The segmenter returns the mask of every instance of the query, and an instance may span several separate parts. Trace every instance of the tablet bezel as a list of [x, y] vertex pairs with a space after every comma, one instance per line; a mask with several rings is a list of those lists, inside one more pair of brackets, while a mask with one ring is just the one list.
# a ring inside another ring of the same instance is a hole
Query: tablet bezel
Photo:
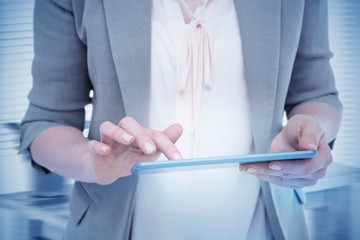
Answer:
[[305, 151], [298, 151], [282, 152], [272, 153], [254, 154], [246, 155], [224, 156], [220, 157], [200, 158], [162, 161], [144, 162], [135, 164], [131, 171], [132, 175], [137, 175], [157, 173], [161, 173], [173, 171], [180, 171], [189, 170], [204, 169], [230, 166], [234, 166], [234, 164], [239, 164], [256, 163], [274, 161], [293, 160], [297, 160], [313, 158], [317, 155], [317, 150], [307, 150]]

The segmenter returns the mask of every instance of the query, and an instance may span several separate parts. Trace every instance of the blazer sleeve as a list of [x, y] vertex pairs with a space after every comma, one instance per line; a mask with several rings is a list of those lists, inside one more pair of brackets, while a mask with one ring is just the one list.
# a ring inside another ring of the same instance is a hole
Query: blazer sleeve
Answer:
[[342, 111], [342, 105], [338, 97], [338, 92], [335, 85], [334, 76], [330, 65], [330, 61], [332, 54], [329, 48], [327, 2], [326, 0], [308, 0], [305, 4], [302, 27], [298, 49], [293, 68], [291, 79], [285, 104], [285, 109], [288, 114], [295, 105], [308, 101], [314, 101], [326, 103], [332, 106], [340, 112]]
[[84, 108], [90, 101], [89, 93], [91, 89], [91, 84], [88, 75], [87, 67], [86, 46], [80, 39], [77, 34], [72, 6], [71, 2], [67, 0], [39, 0], [35, 2], [34, 13], [34, 57], [32, 67], [33, 86], [28, 96], [29, 102], [29, 106], [21, 124], [20, 150], [28, 150], [31, 143], [38, 134], [48, 128], [59, 125], [65, 125], [74, 127], [82, 131], [84, 127], [85, 112]]

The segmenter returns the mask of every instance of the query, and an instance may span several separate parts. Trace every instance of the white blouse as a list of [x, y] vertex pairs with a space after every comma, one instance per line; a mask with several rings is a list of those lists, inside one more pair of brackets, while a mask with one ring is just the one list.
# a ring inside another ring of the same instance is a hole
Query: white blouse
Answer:
[[[151, 95], [149, 127], [158, 130], [162, 130], [176, 121], [183, 126], [183, 134], [176, 144], [184, 158], [221, 156], [252, 153], [252, 137], [241, 41], [235, 8], [232, 0], [209, 0], [202, 13], [197, 12], [199, 19], [192, 21], [199, 21], [204, 29], [196, 29], [196, 25], [185, 24], [178, 0], [153, 0], [152, 35]], [[136, 240], [151, 239], [163, 240], [190, 239], [249, 239], [248, 231], [252, 223], [257, 222], [257, 236], [263, 237], [265, 226], [265, 212], [262, 201], [258, 202], [260, 184], [256, 177], [240, 172], [238, 167], [144, 175], [139, 178], [131, 238]], [[205, 37], [208, 38], [210, 50], [205, 49], [205, 54], [199, 53], [196, 41]], [[202, 62], [197, 60], [202, 56], [207, 59]], [[256, 219], [252, 219], [256, 208]], [[159, 160], [167, 160], [162, 155]]]

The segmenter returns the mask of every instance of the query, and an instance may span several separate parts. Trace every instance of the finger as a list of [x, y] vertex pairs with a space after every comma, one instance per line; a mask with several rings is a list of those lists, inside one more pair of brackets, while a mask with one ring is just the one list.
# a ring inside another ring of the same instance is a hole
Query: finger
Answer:
[[175, 123], [166, 128], [163, 132], [170, 140], [170, 141], [174, 143], [179, 139], [183, 132], [183, 129], [181, 125], [176, 123]]
[[161, 151], [167, 158], [171, 160], [178, 159], [182, 159], [182, 157], [179, 151], [172, 141], [162, 132], [152, 130], [150, 134], [157, 147], [157, 149]]
[[156, 146], [152, 139], [149, 135], [147, 131], [135, 120], [132, 118], [127, 116], [120, 121], [119, 126], [131, 135], [135, 137], [135, 140], [138, 147], [146, 154], [151, 154], [156, 152]]
[[319, 161], [315, 161], [312, 159], [308, 159], [304, 160], [293, 160], [285, 161], [287, 160], [279, 161], [274, 161], [267, 163], [255, 163], [243, 165], [240, 168], [240, 170], [251, 174], [261, 174], [284, 177], [285, 176], [289, 176], [297, 177], [306, 176], [310, 175], [319, 170], [322, 166]]
[[181, 154], [177, 148], [174, 144], [180, 137], [182, 135], [183, 129], [181, 125], [176, 123], [171, 125], [161, 132], [157, 131], [149, 130], [152, 138], [154, 141], [157, 147], [168, 159], [172, 160], [177, 159], [181, 159], [183, 158]]
[[277, 176], [261, 175], [257, 175], [261, 180], [269, 182], [283, 187], [292, 188], [300, 188], [304, 187], [313, 186], [317, 183], [317, 180], [315, 179], [301, 178], [290, 178], [290, 179]]
[[[291, 160], [289, 161], [281, 161], [265, 163], [254, 163], [242, 165], [240, 166], [240, 170], [247, 173], [257, 175], [264, 175], [277, 176], [286, 178], [295, 177], [300, 177], [305, 176], [302, 172], [297, 169], [297, 165], [295, 164], [300, 164], [307, 160]], [[290, 166], [286, 168], [286, 162], [289, 162]], [[298, 163], [295, 162], [298, 161], [302, 161]]]
[[104, 121], [100, 126], [100, 133], [103, 142], [107, 143], [111, 141], [115, 141], [122, 144], [127, 145], [129, 145], [133, 143], [135, 139], [134, 140], [134, 136], [133, 136], [123, 129], [116, 125], [108, 121]]
[[320, 139], [323, 137], [324, 133], [321, 127], [317, 124], [313, 122], [305, 122], [302, 127], [301, 125], [299, 140], [298, 138], [299, 144], [299, 150], [317, 150], [320, 142]]
[[262, 167], [254, 166], [249, 166], [246, 170], [242, 170], [248, 173], [257, 176], [268, 175], [266, 176], [280, 177], [286, 179], [291, 179], [304, 178], [308, 179], [317, 180], [325, 177], [326, 175], [326, 168], [323, 168], [309, 175], [292, 173], [287, 173], [283, 171], [278, 171], [268, 170]]
[[[317, 156], [311, 159], [298, 160], [280, 161], [273, 161], [268, 164], [268, 168], [275, 171], [281, 171], [287, 174], [295, 175], [300, 176], [308, 176], [313, 174], [321, 169], [325, 168], [330, 165], [332, 161], [332, 157], [331, 152], [326, 142], [324, 137], [322, 137], [319, 144]], [[266, 167], [265, 169], [259, 169], [266, 171]]]
[[259, 172], [261, 170], [260, 172], [263, 172], [267, 169], [269, 171], [267, 163], [250, 163], [246, 164], [241, 164], [240, 167], [240, 171], [246, 172], [248, 173], [252, 173]]
[[87, 143], [88, 150], [91, 154], [104, 156], [105, 155], [109, 154], [111, 151], [111, 147], [101, 142], [94, 140], [92, 140]]
[[302, 177], [309, 176], [313, 174], [323, 168], [322, 160], [310, 159], [300, 160], [278, 161], [274, 161], [269, 163], [260, 163], [252, 164], [245, 166], [241, 166], [240, 170], [252, 174], [263, 174], [275, 176], [288, 177]]
[[272, 153], [273, 152], [279, 152], [294, 151], [295, 149], [290, 143], [286, 141], [288, 139], [284, 136], [284, 132], [282, 130], [273, 140], [270, 147]]

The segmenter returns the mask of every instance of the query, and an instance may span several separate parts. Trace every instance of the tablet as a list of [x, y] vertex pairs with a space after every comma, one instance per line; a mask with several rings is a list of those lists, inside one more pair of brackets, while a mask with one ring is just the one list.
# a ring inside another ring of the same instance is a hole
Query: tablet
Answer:
[[148, 162], [144, 162], [138, 163], [133, 167], [131, 171], [133, 175], [149, 174], [154, 173], [161, 173], [173, 171], [182, 171], [203, 169], [216, 168], [229, 167], [234, 166], [238, 167], [240, 165], [238, 164], [256, 163], [273, 161], [290, 160], [297, 160], [313, 158], [317, 155], [317, 150], [309, 150], [307, 151], [301, 151], [281, 152], [273, 153], [255, 154], [247, 155], [225, 156], [221, 157], [201, 158], [187, 159], [175, 160], [171, 160]]

